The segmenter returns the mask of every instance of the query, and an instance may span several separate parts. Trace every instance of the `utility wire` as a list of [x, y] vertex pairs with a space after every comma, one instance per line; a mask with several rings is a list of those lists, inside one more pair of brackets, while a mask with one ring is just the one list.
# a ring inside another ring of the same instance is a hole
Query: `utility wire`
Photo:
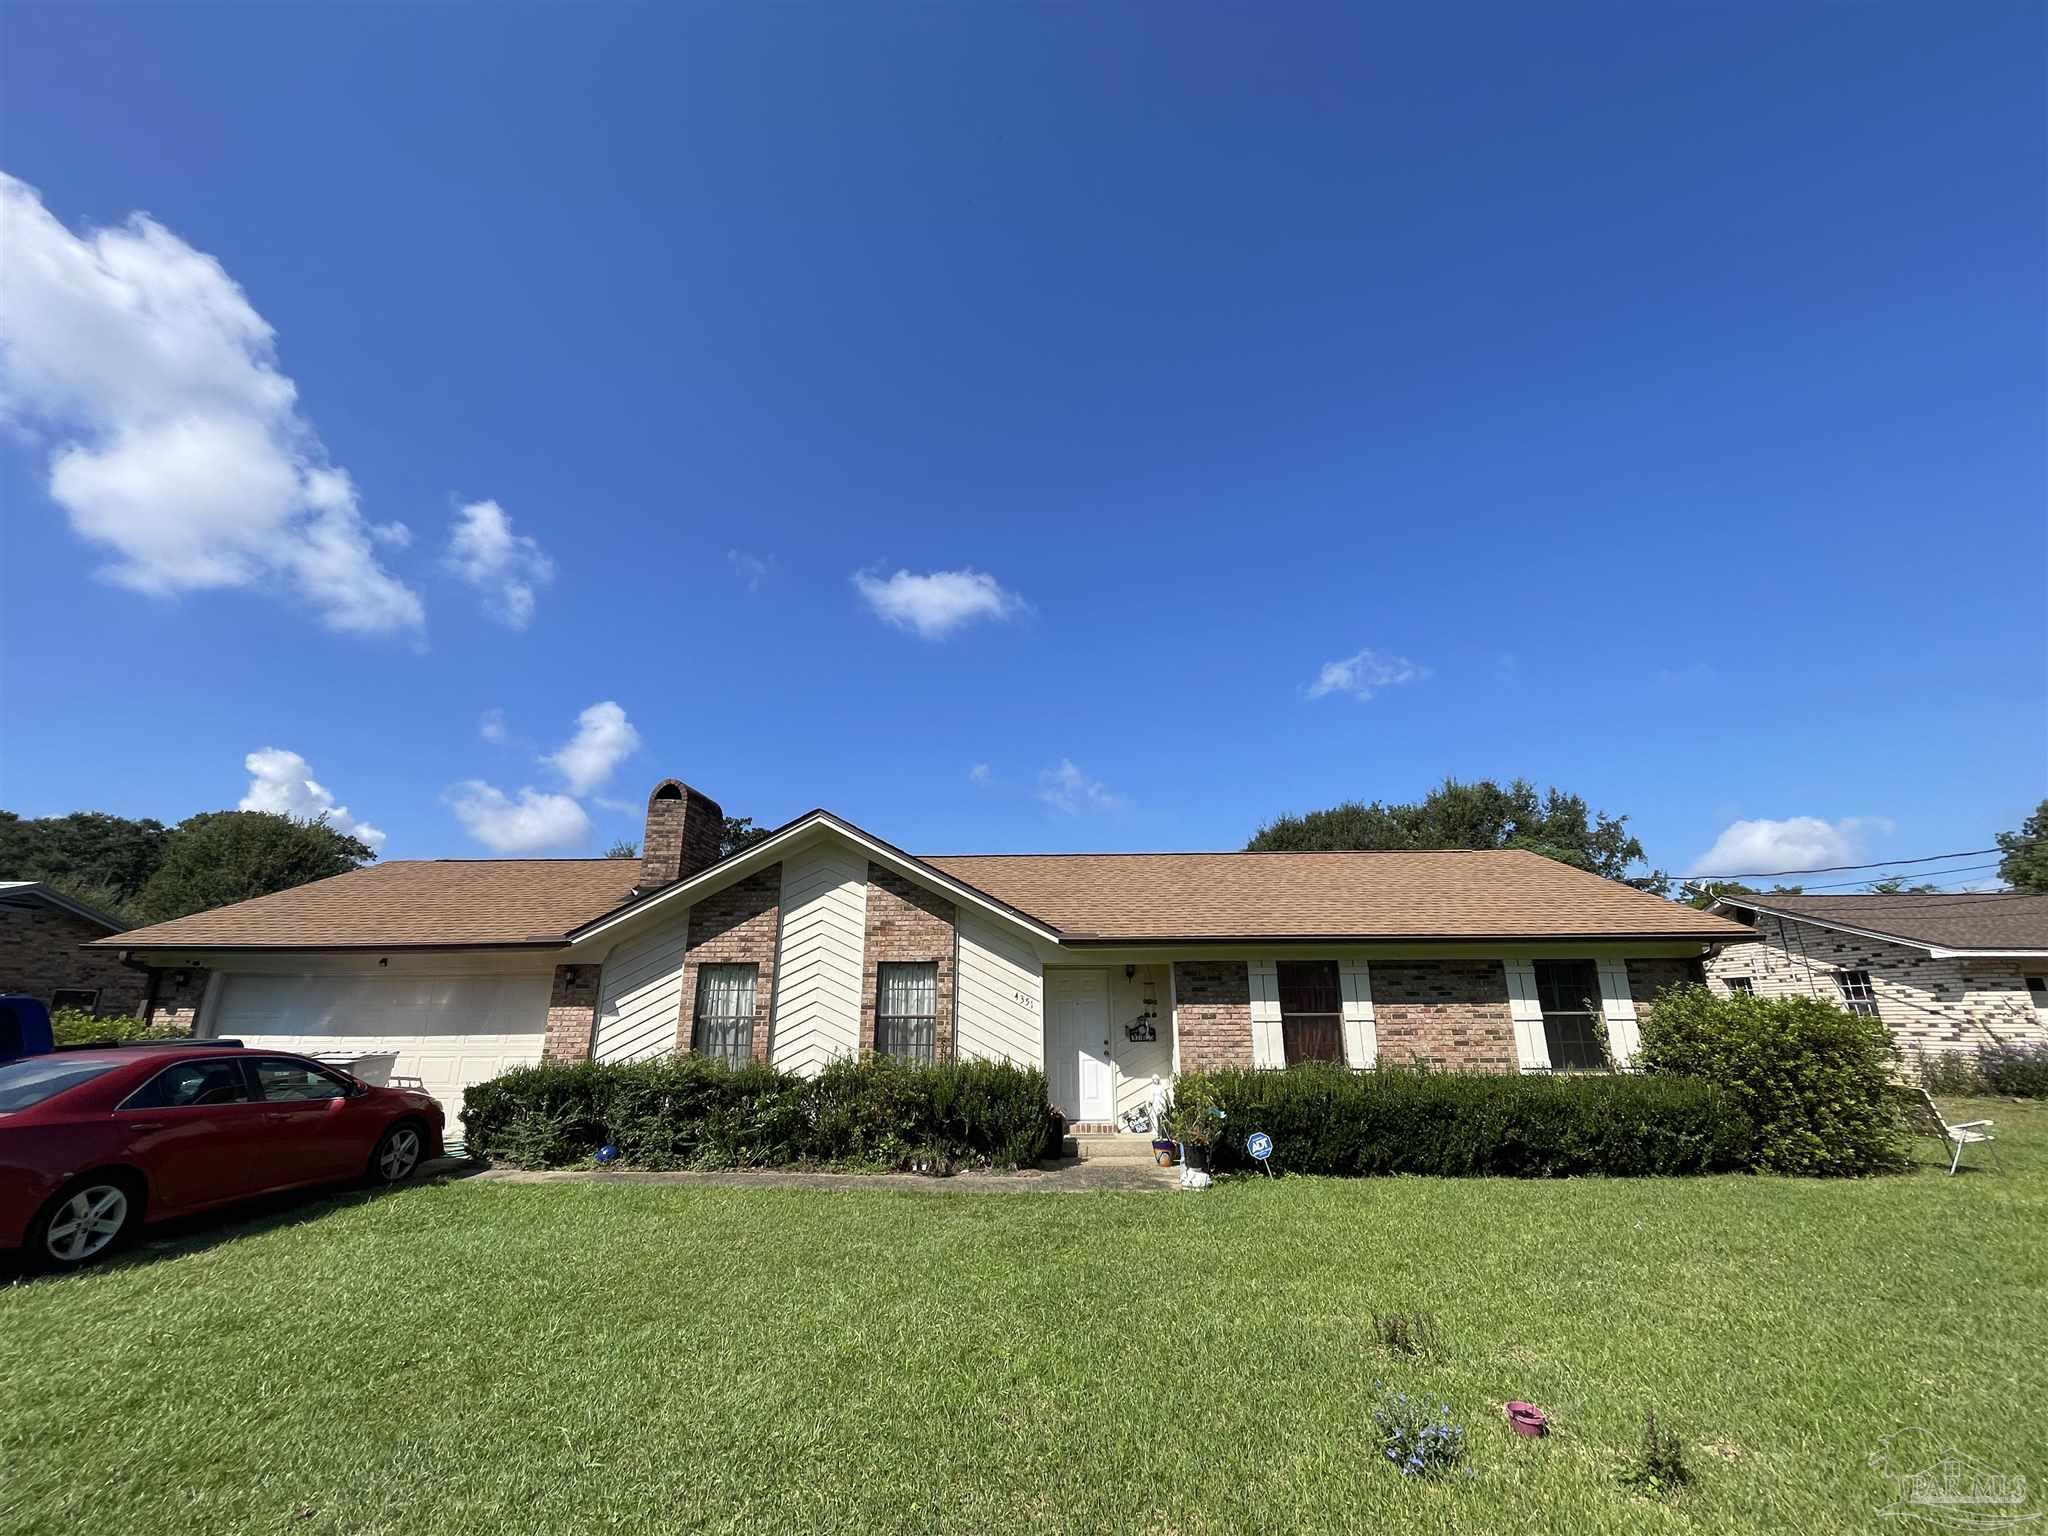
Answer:
[[1744, 880], [1819, 873], [1833, 873], [1869, 869], [1886, 869], [1896, 866], [1923, 864], [1990, 853], [2003, 853], [2047, 840], [2041, 838], [2015, 839], [2011, 846], [2002, 845], [1913, 858], [1881, 860], [1867, 863], [1755, 872], [1743, 874], [1715, 873], [1669, 876], [1674, 880], [1692, 882]]
[[[1998, 868], [1999, 860], [1979, 864], [1954, 866], [1945, 869], [1920, 871], [1922, 879], [1939, 880], [1956, 875]], [[1818, 891], [1872, 884], [1889, 876], [1872, 876], [1861, 879], [1838, 882], [1829, 882], [1804, 886], [1804, 891]], [[1873, 893], [1874, 894], [1913, 894], [1909, 892]]]

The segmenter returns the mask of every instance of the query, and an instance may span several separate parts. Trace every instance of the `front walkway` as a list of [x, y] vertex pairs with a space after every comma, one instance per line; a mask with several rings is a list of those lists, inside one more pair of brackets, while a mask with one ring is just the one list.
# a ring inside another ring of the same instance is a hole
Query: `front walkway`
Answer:
[[564, 1182], [639, 1183], [761, 1188], [791, 1188], [834, 1191], [885, 1190], [922, 1194], [992, 1194], [1126, 1192], [1158, 1192], [1178, 1189], [1179, 1171], [1141, 1162], [1067, 1159], [1037, 1169], [1012, 1172], [964, 1172], [945, 1178], [902, 1173], [872, 1174], [795, 1170], [684, 1172], [489, 1169], [472, 1176], [490, 1181], [522, 1184]]

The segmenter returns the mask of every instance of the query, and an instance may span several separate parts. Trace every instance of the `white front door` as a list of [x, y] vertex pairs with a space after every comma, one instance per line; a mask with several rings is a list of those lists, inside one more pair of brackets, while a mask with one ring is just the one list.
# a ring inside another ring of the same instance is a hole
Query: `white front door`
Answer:
[[1054, 1106], [1072, 1122], [1107, 1122], [1113, 1118], [1113, 1097], [1108, 1035], [1109, 1017], [1107, 972], [1096, 970], [1056, 970], [1047, 970], [1044, 983], [1048, 1088]]

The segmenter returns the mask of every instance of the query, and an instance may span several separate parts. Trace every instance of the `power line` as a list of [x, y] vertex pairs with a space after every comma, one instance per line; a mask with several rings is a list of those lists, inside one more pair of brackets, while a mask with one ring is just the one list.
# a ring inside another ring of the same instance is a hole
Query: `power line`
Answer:
[[1989, 853], [2003, 853], [2045, 840], [2040, 838], [2015, 839], [2010, 846], [2002, 845], [1913, 858], [1883, 860], [1867, 863], [1743, 873], [1713, 873], [1669, 876], [1675, 880], [1693, 882], [1744, 880], [1819, 873], [1830, 873], [1869, 869], [1886, 869], [1896, 866], [1923, 864]]
[[[1923, 878], [1939, 880], [1950, 876], [1999, 868], [1999, 860], [1972, 865], [1961, 865], [1939, 870], [1926, 870], [1921, 872]], [[1810, 891], [1837, 889], [1872, 884], [1889, 876], [1873, 876], [1861, 879], [1839, 882], [1829, 882], [1806, 886], [1803, 890]], [[1911, 894], [1910, 892], [1872, 893], [1873, 894]]]

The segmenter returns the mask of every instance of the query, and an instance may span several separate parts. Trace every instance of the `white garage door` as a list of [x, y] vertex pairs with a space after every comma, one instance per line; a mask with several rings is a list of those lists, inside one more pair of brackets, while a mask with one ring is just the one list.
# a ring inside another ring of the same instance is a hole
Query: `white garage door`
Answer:
[[465, 1088], [512, 1066], [536, 1063], [541, 1057], [551, 980], [549, 976], [389, 977], [292, 976], [242, 973], [224, 975], [212, 1033], [243, 1039], [249, 1046], [312, 1053], [335, 1051], [398, 1051], [393, 1073], [415, 1076], [447, 1111], [449, 1137], [461, 1136], [460, 1116]]

